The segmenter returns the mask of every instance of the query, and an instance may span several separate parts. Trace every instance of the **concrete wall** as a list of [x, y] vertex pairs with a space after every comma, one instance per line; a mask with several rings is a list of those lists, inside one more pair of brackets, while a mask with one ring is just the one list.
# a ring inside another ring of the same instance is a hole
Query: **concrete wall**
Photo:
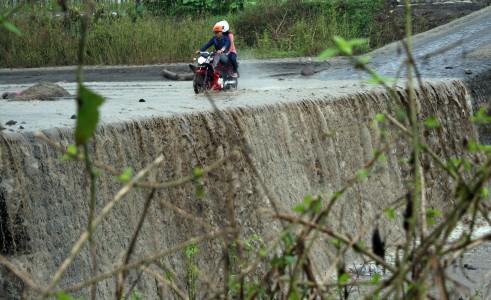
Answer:
[[[166, 162], [148, 177], [160, 181], [175, 179], [190, 174], [193, 167], [200, 164], [208, 165], [230, 153], [236, 140], [235, 134], [243, 128], [245, 137], [251, 146], [252, 156], [267, 185], [281, 200], [280, 209], [287, 212], [307, 194], [329, 194], [335, 191], [371, 158], [380, 138], [372, 126], [373, 115], [390, 109], [391, 103], [381, 90], [334, 99], [321, 99], [260, 107], [228, 110], [224, 113], [234, 126], [225, 125], [215, 113], [206, 112], [169, 118], [157, 118], [100, 127], [91, 148], [96, 159], [121, 169], [128, 166], [139, 170], [162, 152]], [[10, 134], [1, 136], [0, 210], [2, 218], [0, 224], [0, 253], [21, 266], [38, 281], [47, 283], [85, 227], [88, 208], [88, 183], [82, 162], [64, 162], [53, 148], [35, 139], [29, 134]], [[405, 194], [405, 182], [409, 170], [403, 159], [409, 159], [408, 146], [396, 131], [389, 130], [391, 145], [386, 160], [376, 166], [373, 176], [351, 189], [335, 208], [334, 217], [329, 221], [345, 233], [356, 234], [380, 224], [385, 236], [393, 226], [387, 219], [376, 219], [376, 212]], [[428, 98], [418, 91], [424, 115], [437, 115], [446, 129], [426, 134], [427, 139], [437, 152], [452, 156], [462, 152], [463, 140], [475, 138], [475, 132], [469, 121], [469, 93], [461, 82], [438, 82], [425, 87]], [[129, 242], [148, 191], [134, 191], [117, 206], [95, 234], [100, 272], [108, 271], [119, 261]], [[223, 166], [205, 178], [206, 197], [197, 199], [193, 183], [181, 187], [159, 191], [156, 198], [168, 201], [209, 223], [215, 229], [227, 224], [224, 199], [230, 188], [230, 175]], [[242, 157], [232, 164], [238, 185], [235, 195], [236, 214], [244, 238], [256, 233], [267, 240], [276, 235], [279, 226], [260, 211], [272, 207], [252, 172]], [[202, 226], [161, 207], [155, 202], [145, 223], [134, 256], [141, 257], [157, 248], [165, 249], [208, 231]], [[427, 192], [431, 207], [444, 208], [451, 205], [446, 198], [451, 189], [451, 183], [428, 163]], [[208, 274], [220, 274], [220, 243], [209, 242], [201, 245], [197, 264]], [[60, 285], [66, 287], [90, 277], [89, 253], [86, 247], [68, 270]], [[11, 274], [2, 269], [0, 276], [0, 294], [8, 295], [7, 299], [18, 299], [24, 288]], [[98, 180], [98, 204], [99, 210], [121, 186], [111, 176], [103, 175]], [[329, 263], [327, 243], [321, 243], [313, 257], [319, 275], [323, 275]], [[178, 274], [181, 283], [184, 279], [186, 266], [181, 252], [164, 259]], [[72, 131], [54, 129], [44, 132], [53, 140], [65, 145], [72, 142]], [[137, 286], [150, 299], [156, 299], [156, 281], [144, 276]], [[111, 299], [114, 291], [114, 280], [107, 280], [98, 285], [98, 299]], [[398, 233], [393, 231], [389, 238], [397, 238]], [[400, 100], [406, 101], [403, 92]]]

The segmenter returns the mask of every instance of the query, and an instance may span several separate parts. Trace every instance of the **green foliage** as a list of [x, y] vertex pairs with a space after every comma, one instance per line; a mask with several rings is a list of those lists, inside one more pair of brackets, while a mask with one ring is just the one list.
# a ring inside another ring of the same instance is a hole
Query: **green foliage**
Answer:
[[294, 211], [301, 214], [308, 213], [315, 213], [313, 214], [319, 213], [322, 207], [322, 203], [320, 197], [315, 197], [315, 198], [310, 195], [308, 195], [304, 197], [304, 199], [303, 203], [297, 204], [299, 205], [294, 206], [293, 211]]
[[378, 285], [380, 282], [382, 278], [382, 277], [383, 276], [378, 273], [374, 273], [371, 278], [370, 281], [373, 285]]
[[198, 267], [196, 258], [199, 251], [198, 246], [193, 244], [186, 247], [184, 252], [185, 256], [186, 268], [186, 283], [188, 294], [189, 299], [196, 299], [197, 294], [196, 287], [199, 271], [199, 267]]
[[18, 37], [22, 36], [22, 34], [20, 30], [13, 24], [7, 20], [8, 16], [10, 15], [12, 11], [11, 11], [5, 14], [0, 14], [0, 28], [2, 27], [18, 36]]
[[383, 84], [384, 85], [389, 85], [396, 81], [396, 79], [391, 77], [383, 76], [382, 76], [378, 74], [373, 74], [369, 80], [368, 79], [367, 83], [379, 85]]
[[368, 170], [364, 169], [362, 169], [357, 172], [357, 179], [360, 181], [364, 181], [368, 179], [369, 175], [369, 174]]
[[193, 258], [199, 253], [199, 249], [197, 245], [191, 245], [185, 248], [185, 254], [188, 259], [192, 259]]
[[[369, 3], [383, 1], [296, 1], [287, 1], [245, 1], [243, 10], [228, 14], [213, 15], [213, 10], [201, 15], [193, 13], [179, 13], [165, 6], [165, 16], [154, 16], [150, 6], [157, 5], [159, 1], [145, 2], [143, 11], [138, 13], [134, 5], [122, 5], [116, 17], [111, 16], [110, 11], [118, 7], [107, 4], [99, 3], [96, 13], [98, 17], [92, 24], [87, 39], [87, 47], [85, 59], [87, 65], [104, 65], [151, 64], [189, 61], [194, 50], [204, 44], [212, 35], [211, 28], [217, 21], [227, 19], [231, 25], [231, 31], [236, 34], [236, 43], [240, 58], [260, 58], [317, 55], [324, 49], [333, 45], [332, 35], [343, 36], [355, 43], [353, 51], [364, 52], [381, 44], [370, 38], [370, 44], [360, 46], [358, 38], [371, 36], [379, 25], [374, 21], [373, 16], [380, 12], [380, 6]], [[15, 19], [15, 23], [24, 34], [20, 37], [10, 32], [0, 35], [0, 65], [8, 67], [32, 67], [76, 64], [80, 14], [75, 7], [71, 12], [67, 20], [63, 18], [54, 18], [51, 11], [43, 11], [44, 7], [32, 6], [31, 10], [18, 15]], [[235, 11], [234, 6], [239, 1], [230, 1], [230, 8], [222, 11]], [[187, 2], [180, 6], [187, 7], [195, 2]], [[181, 1], [174, 1], [174, 5]], [[177, 18], [173, 14], [180, 14]]]
[[437, 219], [441, 217], [442, 216], [442, 212], [440, 210], [434, 209], [427, 209], [426, 214], [427, 219], [427, 223], [430, 225], [434, 225], [437, 223]]
[[275, 268], [284, 268], [288, 266], [294, 265], [297, 260], [296, 256], [288, 255], [281, 256], [275, 255], [271, 260], [271, 266]]
[[379, 113], [377, 113], [374, 118], [375, 121], [380, 122], [380, 123], [385, 122], [386, 118], [385, 114]]
[[239, 9], [243, 9], [247, 0], [155, 0], [145, 0], [144, 4], [150, 13], [157, 15], [181, 15], [201, 13], [206, 13], [221, 14], [239, 10]]
[[389, 208], [391, 207], [384, 209], [384, 212], [388, 219], [393, 220], [395, 220], [396, 216], [396, 212], [394, 208]]
[[486, 187], [482, 187], [481, 190], [481, 197], [484, 199], [488, 199], [489, 197], [489, 189]]
[[94, 133], [98, 123], [99, 119], [99, 107], [104, 103], [104, 98], [87, 88], [82, 84], [80, 84], [78, 90], [79, 111], [77, 117], [75, 132], [75, 140], [77, 145], [80, 145], [86, 143]]
[[481, 125], [485, 125], [491, 123], [491, 115], [489, 115], [487, 110], [483, 107], [482, 107], [471, 117], [471, 121], [477, 124]]
[[56, 299], [59, 300], [83, 300], [83, 298], [75, 298], [72, 296], [63, 292], [60, 292], [56, 294]]
[[70, 160], [74, 160], [78, 158], [78, 150], [76, 145], [70, 144], [69, 146], [68, 144], [66, 151], [63, 155], [61, 159], [65, 161]]
[[134, 289], [131, 294], [130, 299], [131, 300], [140, 300], [144, 299], [144, 297], [143, 293], [142, 293], [136, 289]]
[[128, 182], [132, 179], [133, 175], [133, 170], [131, 167], [127, 167], [118, 177], [117, 175], [117, 180], [123, 183], [127, 183]]
[[204, 172], [202, 168], [198, 167], [197, 167], [193, 169], [193, 181], [195, 185], [195, 194], [198, 199], [200, 199], [204, 197], [205, 195], [205, 190], [203, 176]]
[[344, 285], [344, 284], [348, 283], [351, 278], [349, 274], [347, 273], [343, 273], [338, 276], [338, 284]]
[[491, 155], [491, 145], [483, 145], [476, 141], [470, 141], [468, 144], [468, 148], [469, 152], [474, 153], [479, 152], [483, 152], [487, 154], [487, 155]]
[[427, 128], [432, 129], [436, 129], [441, 127], [441, 125], [439, 121], [436, 117], [433, 116], [428, 118], [424, 121], [424, 124]]

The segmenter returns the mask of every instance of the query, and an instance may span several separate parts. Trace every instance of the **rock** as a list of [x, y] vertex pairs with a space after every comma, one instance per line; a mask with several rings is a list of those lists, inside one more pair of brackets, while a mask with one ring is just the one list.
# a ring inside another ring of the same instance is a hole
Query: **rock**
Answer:
[[309, 65], [305, 65], [302, 69], [301, 71], [301, 75], [306, 76], [311, 76], [315, 74], [314, 66], [310, 64]]
[[72, 119], [76, 119], [76, 115], [74, 114], [69, 118]]
[[146, 102], [146, 100], [142, 98], [143, 99], [139, 99], [139, 102]]
[[12, 120], [10, 120], [4, 124], [8, 125], [6, 126], [12, 126], [18, 123], [16, 122], [18, 121]]
[[1, 98], [4, 99], [13, 99], [18, 96], [18, 93], [12, 92], [5, 92], [3, 93]]
[[19, 129], [21, 129], [21, 130], [25, 128], [22, 126], [20, 126]]
[[172, 72], [166, 69], [164, 69], [161, 71], [161, 75], [165, 78], [172, 80], [181, 81], [189, 81], [193, 80], [194, 74], [195, 73], [184, 73], [180, 74], [178, 73]]
[[472, 70], [469, 69], [465, 69], [464, 72], [466, 72], [464, 73], [468, 75], [473, 74]]
[[28, 101], [26, 100], [54, 100], [60, 97], [67, 97], [71, 95], [65, 89], [60, 86], [56, 84], [45, 82], [41, 82], [29, 88], [28, 88], [22, 92], [16, 97], [12, 100]]

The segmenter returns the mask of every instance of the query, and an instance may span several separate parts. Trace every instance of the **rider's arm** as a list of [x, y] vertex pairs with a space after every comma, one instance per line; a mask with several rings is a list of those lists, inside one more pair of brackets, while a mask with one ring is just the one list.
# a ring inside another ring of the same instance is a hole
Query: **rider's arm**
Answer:
[[201, 52], [205, 51], [213, 45], [214, 45], [214, 38], [211, 38], [207, 43], [200, 48], [200, 51], [203, 51]]
[[219, 50], [221, 50], [225, 53], [229, 52], [230, 47], [231, 45], [230, 41], [228, 37], [224, 37], [223, 42], [223, 47]]

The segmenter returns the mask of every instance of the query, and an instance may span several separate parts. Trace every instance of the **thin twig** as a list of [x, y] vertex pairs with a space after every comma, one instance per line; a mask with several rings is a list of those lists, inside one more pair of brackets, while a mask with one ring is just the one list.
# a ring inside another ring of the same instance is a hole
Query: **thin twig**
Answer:
[[42, 288], [31, 279], [30, 275], [16, 266], [6, 258], [4, 256], [0, 255], [0, 265], [4, 266], [20, 279], [32, 290], [36, 292], [38, 292], [42, 291]]
[[158, 280], [160, 284], [170, 287], [182, 300], [189, 300], [189, 299], [186, 294], [182, 291], [172, 282], [163, 277], [162, 275], [154, 271], [148, 267], [141, 267], [142, 271], [152, 276]]
[[[129, 245], [127, 251], [124, 256], [123, 261], [123, 265], [128, 265], [130, 258], [134, 251], [135, 246], [142, 227], [147, 215], [148, 211], [150, 207], [156, 191], [154, 188], [147, 197], [144, 206], [143, 211], [141, 215]], [[116, 298], [120, 300], [123, 295], [124, 287], [124, 283], [127, 275], [127, 271], [121, 273], [117, 281]]]

